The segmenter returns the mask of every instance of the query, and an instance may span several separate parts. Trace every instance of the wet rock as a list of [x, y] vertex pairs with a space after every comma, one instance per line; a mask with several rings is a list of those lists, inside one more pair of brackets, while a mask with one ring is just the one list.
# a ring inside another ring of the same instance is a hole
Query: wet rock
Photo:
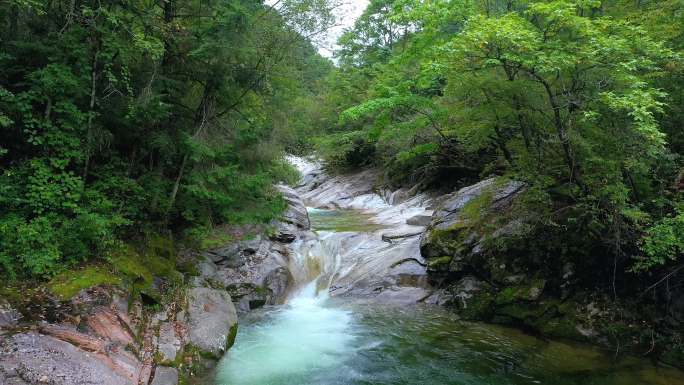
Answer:
[[[242, 245], [239, 252], [243, 263], [237, 267], [219, 266], [214, 278], [220, 284], [228, 289], [236, 302], [244, 304], [239, 306], [242, 310], [246, 310], [245, 301], [257, 301], [262, 300], [269, 304], [275, 304], [281, 302], [284, 298], [289, 281], [289, 276], [283, 273], [284, 268], [286, 273], [288, 264], [287, 249], [283, 248], [281, 244], [267, 240], [253, 242]], [[243, 296], [249, 296], [253, 298], [242, 300]]]
[[483, 290], [486, 285], [481, 281], [471, 276], [466, 276], [456, 283], [452, 290], [453, 296], [458, 302], [459, 306], [463, 309], [468, 309], [469, 301], [474, 295]]
[[395, 240], [406, 238], [415, 237], [422, 235], [424, 230], [423, 228], [415, 226], [405, 226], [405, 227], [383, 232], [381, 236], [381, 239], [386, 242], [391, 242]]
[[178, 372], [175, 368], [162, 366], [158, 366], [155, 370], [155, 374], [153, 379], [150, 385], [177, 385], [179, 381], [179, 377]]
[[237, 328], [237, 318], [236, 311], [229, 294], [222, 290], [203, 288], [192, 288], [187, 292], [188, 302], [188, 339], [191, 344], [204, 352], [220, 357], [233, 344]]
[[379, 195], [375, 193], [375, 185], [381, 174], [380, 170], [366, 170], [361, 172], [349, 175], [344, 175], [332, 177], [325, 177], [325, 180], [313, 189], [299, 188], [302, 200], [306, 201], [310, 206], [318, 208], [329, 208], [362, 209], [372, 207], [378, 207], [387, 206], [386, 201]]
[[294, 225], [301, 230], [308, 230], [310, 227], [310, 222], [307, 209], [299, 195], [296, 191], [289, 187], [284, 185], [277, 185], [276, 187], [288, 204], [288, 207], [282, 217], [282, 221]]
[[382, 303], [405, 304], [414, 304], [421, 301], [430, 296], [431, 292], [429, 289], [418, 287], [394, 287], [382, 291], [374, 298]]
[[420, 214], [407, 219], [406, 222], [408, 225], [419, 226], [427, 226], [431, 223], [432, 219], [432, 214]]
[[271, 271], [264, 279], [263, 286], [269, 290], [269, 295], [273, 297], [267, 300], [272, 303], [276, 303], [279, 298], [283, 297], [291, 280], [290, 274], [287, 268], [281, 266]]

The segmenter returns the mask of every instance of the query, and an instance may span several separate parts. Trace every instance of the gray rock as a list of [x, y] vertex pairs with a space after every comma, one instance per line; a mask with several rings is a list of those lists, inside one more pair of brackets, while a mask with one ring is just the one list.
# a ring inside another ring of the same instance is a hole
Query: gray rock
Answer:
[[419, 226], [427, 226], [431, 223], [432, 219], [432, 215], [417, 215], [407, 219], [406, 222], [408, 225]]
[[150, 385], [177, 385], [179, 380], [178, 371], [174, 368], [170, 367], [158, 366], [155, 370], [155, 374], [153, 379]]
[[525, 184], [517, 181], [508, 181], [503, 185], [499, 186], [496, 178], [489, 178], [470, 186], [465, 187], [452, 194], [445, 197], [438, 209], [433, 216], [432, 226], [437, 228], [444, 229], [449, 228], [461, 220], [459, 213], [466, 205], [474, 199], [486, 194], [492, 194], [489, 210], [497, 210], [508, 205], [515, 196], [524, 189]]
[[176, 332], [173, 323], [169, 322], [165, 322], [160, 325], [157, 350], [163, 361], [174, 361], [182, 346], [182, 342]]
[[[244, 259], [243, 263], [237, 267], [220, 266], [215, 279], [226, 287], [237, 303], [250, 303], [242, 301], [242, 296], [252, 296], [247, 301], [264, 301], [269, 304], [275, 304], [282, 301], [286, 293], [286, 289], [290, 282], [290, 278], [287, 272], [288, 258], [285, 254], [289, 252], [280, 243], [266, 240], [259, 242], [256, 249], [243, 247], [241, 253]], [[243, 310], [248, 310], [244, 304], [239, 306]]]
[[16, 334], [6, 339], [0, 347], [0, 373], [4, 373], [0, 378], [13, 378], [11, 383], [20, 384], [27, 383], [32, 384], [49, 383], [53, 385], [138, 385], [138, 374], [135, 367], [131, 368], [123, 366], [121, 357], [105, 359], [98, 359], [103, 353], [89, 353], [70, 344], [52, 337], [32, 332]]
[[193, 288], [188, 290], [188, 338], [190, 343], [203, 351], [219, 357], [233, 344], [237, 328], [237, 314], [230, 296], [226, 291], [206, 288]]
[[10, 306], [10, 304], [3, 300], [0, 300], [0, 328], [6, 328], [16, 326], [17, 322], [21, 318], [21, 314]]
[[382, 291], [376, 296], [376, 300], [381, 301], [382, 303], [405, 304], [414, 304], [421, 301], [430, 296], [431, 292], [429, 289], [418, 287], [393, 287]]
[[284, 295], [290, 282], [291, 278], [290, 274], [287, 268], [283, 267], [278, 267], [269, 273], [265, 278], [263, 283], [264, 287], [268, 289], [272, 298], [269, 298], [269, 302], [273, 304], [277, 303], [280, 298]]
[[205, 258], [199, 262], [197, 268], [200, 276], [204, 279], [216, 279], [217, 267], [215, 263], [209, 258]]
[[[450, 271], [460, 271], [467, 267], [471, 267], [475, 270], [481, 269], [483, 264], [482, 257], [485, 252], [485, 241], [498, 237], [504, 237], [520, 234], [524, 232], [525, 221], [517, 219], [509, 222], [502, 226], [497, 223], [498, 227], [489, 233], [484, 233], [477, 228], [482, 226], [471, 227], [470, 219], [463, 216], [462, 209], [469, 203], [477, 198], [487, 195], [491, 200], [487, 200], [487, 207], [483, 207], [483, 211], [490, 213], [502, 211], [508, 208], [516, 197], [523, 191], [525, 185], [521, 182], [513, 181], [498, 182], [496, 178], [490, 178], [473, 185], [465, 187], [452, 194], [443, 197], [432, 217], [432, 221], [421, 238], [421, 253], [426, 258], [441, 258], [445, 256], [454, 256]], [[461, 241], [459, 247], [455, 247], [454, 242], [457, 238]]]
[[302, 200], [296, 191], [289, 187], [284, 185], [277, 185], [276, 187], [288, 204], [288, 208], [282, 216], [283, 221], [294, 225], [300, 229], [306, 230], [310, 229], [310, 222], [307, 209]]
[[382, 233], [381, 238], [383, 241], [391, 243], [393, 241], [401, 239], [415, 237], [423, 235], [423, 229], [418, 227], [412, 226], [403, 228], [395, 229], [388, 231]]

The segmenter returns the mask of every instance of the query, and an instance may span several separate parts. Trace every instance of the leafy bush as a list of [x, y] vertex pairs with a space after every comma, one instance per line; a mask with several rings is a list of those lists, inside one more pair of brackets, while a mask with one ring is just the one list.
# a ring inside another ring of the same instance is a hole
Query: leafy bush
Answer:
[[675, 216], [663, 218], [648, 229], [643, 239], [642, 248], [645, 256], [638, 257], [633, 269], [636, 271], [642, 271], [667, 264], [668, 262], [675, 261], [684, 253], [684, 213], [678, 211]]
[[375, 150], [375, 140], [372, 140], [366, 132], [362, 131], [353, 131], [347, 132], [339, 133], [317, 138], [316, 145], [318, 152], [326, 161], [326, 166], [332, 169], [342, 170], [366, 166], [373, 162]]

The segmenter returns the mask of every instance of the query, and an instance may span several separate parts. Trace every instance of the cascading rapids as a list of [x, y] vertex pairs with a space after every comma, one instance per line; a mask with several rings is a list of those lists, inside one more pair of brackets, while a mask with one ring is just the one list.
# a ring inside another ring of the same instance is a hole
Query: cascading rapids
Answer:
[[298, 240], [293, 246], [290, 270], [299, 289], [293, 292], [285, 305], [262, 313], [264, 318], [241, 329], [236, 343], [226, 356], [217, 374], [216, 383], [223, 385], [303, 384], [322, 373], [342, 364], [354, 352], [353, 316], [348, 310], [325, 306], [329, 298], [328, 289], [339, 266], [339, 237], [334, 233], [323, 232], [317, 238], [304, 241]]

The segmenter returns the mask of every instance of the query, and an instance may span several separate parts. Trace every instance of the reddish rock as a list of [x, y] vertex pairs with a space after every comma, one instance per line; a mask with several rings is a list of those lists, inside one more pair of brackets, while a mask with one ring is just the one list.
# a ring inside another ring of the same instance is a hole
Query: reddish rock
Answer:
[[126, 322], [114, 310], [102, 307], [89, 316], [86, 321], [87, 324], [92, 331], [98, 335], [106, 339], [118, 342], [125, 345], [134, 343], [134, 338]]

